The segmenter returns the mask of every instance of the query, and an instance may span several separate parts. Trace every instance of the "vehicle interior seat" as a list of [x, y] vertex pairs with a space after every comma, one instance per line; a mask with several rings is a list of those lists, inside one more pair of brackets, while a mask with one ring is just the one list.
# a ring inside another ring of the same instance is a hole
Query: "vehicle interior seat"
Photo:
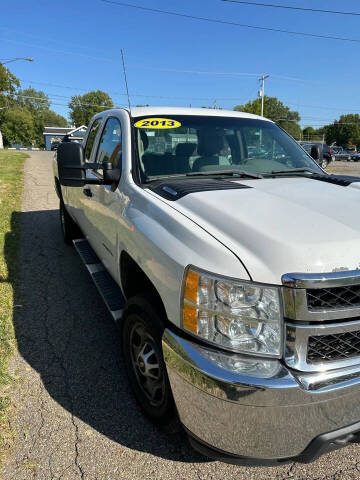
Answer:
[[175, 166], [175, 158], [173, 155], [165, 153], [163, 154], [145, 152], [142, 158], [146, 176], [151, 176], [170, 175], [176, 173]]
[[208, 167], [219, 167], [219, 157], [220, 151], [223, 146], [223, 139], [216, 134], [211, 135], [207, 135], [205, 139], [204, 137], [201, 142], [198, 146], [198, 154], [201, 156], [195, 160], [192, 169], [193, 172], [197, 172], [210, 169], [212, 169]]
[[140, 161], [143, 167], [144, 172], [146, 176], [152, 176], [167, 175], [171, 174], [175, 172], [174, 160], [174, 156], [170, 154], [165, 153], [163, 154], [159, 154], [147, 151], [149, 147], [149, 140], [148, 136], [144, 130], [140, 130], [140, 134], [141, 142], [139, 146], [139, 151]]
[[197, 145], [194, 143], [180, 143], [176, 146], [175, 153], [175, 165], [176, 173], [182, 174], [187, 173], [191, 171], [190, 164], [190, 158], [194, 153]]

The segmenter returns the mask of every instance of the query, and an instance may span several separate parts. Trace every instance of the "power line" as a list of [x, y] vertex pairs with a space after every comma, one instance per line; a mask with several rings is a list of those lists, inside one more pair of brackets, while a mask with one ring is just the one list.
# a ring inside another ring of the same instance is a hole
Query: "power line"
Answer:
[[[62, 95], [48, 94], [44, 92], [47, 96], [47, 98], [28, 95], [19, 94], [18, 97], [19, 99], [24, 98], [38, 100], [42, 102], [48, 102], [53, 103], [53, 97], [55, 97], [67, 99], [71, 99], [71, 97], [63, 96]], [[337, 120], [332, 120], [328, 118], [317, 117], [309, 116], [301, 116], [301, 121], [306, 119], [311, 120], [315, 120], [327, 122], [335, 121]], [[97, 104], [92, 104], [81, 102], [76, 102], [77, 105], [86, 106], [98, 106], [102, 108], [112, 108], [108, 106], [100, 106]], [[293, 119], [282, 118], [281, 120], [293, 121]], [[121, 106], [126, 106], [126, 104], [118, 104]], [[60, 105], [68, 105], [66, 104], [57, 104]], [[55, 98], [56, 102], [59, 99]], [[214, 99], [209, 99], [212, 100]], [[117, 103], [119, 102], [114, 102]], [[348, 123], [350, 122], [345, 122]]]
[[[57, 105], [68, 106], [70, 105], [65, 103], [55, 103], [54, 98], [52, 97], [56, 97], [55, 101], [58, 102], [58, 98], [63, 99], [69, 100], [69, 101], [73, 99], [73, 97], [63, 96], [65, 95], [50, 94], [46, 92], [43, 92], [47, 98], [34, 96], [30, 95], [25, 95], [19, 92], [16, 96], [18, 100], [25, 99], [30, 99], [37, 100], [44, 103], [48, 102], [53, 105]], [[117, 106], [117, 107], [102, 106], [97, 104], [93, 104], [76, 101], [75, 106], [91, 106], [103, 108], [108, 108], [127, 107], [128, 105], [123, 103], [119, 103], [116, 99], [112, 99]], [[192, 97], [183, 97], [187, 101], [195, 99]], [[208, 98], [209, 101], [213, 102], [215, 98]], [[194, 108], [198, 108], [195, 105]]]
[[113, 63], [115, 58], [112, 59], [104, 57], [98, 57], [77, 52], [61, 50], [49, 47], [41, 46], [43, 45], [32, 44], [27, 42], [23, 42], [15, 40], [4, 38], [0, 40], [7, 42], [15, 44], [23, 45], [32, 47], [47, 51], [60, 53], [68, 55], [71, 55], [79, 57], [88, 58], [92, 60], [100, 60], [105, 62], [109, 62]]
[[[30, 99], [37, 100], [41, 102], [47, 103], [48, 101], [50, 104], [68, 106], [68, 104], [55, 103], [53, 102], [51, 97], [47, 95], [47, 98], [20, 94], [19, 93], [18, 98], [21, 99], [25, 98]], [[79, 102], [78, 101], [74, 104], [77, 106], [89, 106], [103, 108], [107, 109], [111, 108], [115, 108], [107, 105], [103, 105], [87, 103]], [[69, 98], [69, 97], [54, 95], [55, 97]], [[120, 106], [127, 106], [124, 104], [120, 104]]]
[[162, 71], [178, 73], [199, 74], [205, 75], [209, 75], [232, 76], [256, 77], [262, 74], [254, 73], [231, 72], [220, 72], [204, 71], [192, 70], [172, 69], [159, 67], [135, 66], [129, 65], [134, 69], [141, 69], [158, 71]]
[[221, 1], [230, 3], [234, 3], [253, 6], [267, 7], [285, 9], [301, 11], [317, 13], [322, 13], [342, 15], [360, 16], [360, 12], [351, 12], [331, 10], [319, 9], [292, 6], [264, 3], [248, 1], [236, 0], [221, 0]]
[[360, 125], [360, 122], [339, 122], [335, 121], [332, 123], [327, 125], [319, 124], [314, 124], [317, 125], [326, 126], [331, 125], [329, 126], [344, 125]]
[[[217, 96], [211, 97], [195, 97], [190, 95], [185, 97], [181, 96], [171, 96], [157, 95], [147, 94], [131, 93], [130, 96], [135, 97], [153, 98], [162, 99], [185, 100], [196, 100], [213, 101], [215, 97], [221, 101], [236, 101], [247, 100], [247, 97], [221, 97]], [[29, 85], [36, 84], [57, 88], [61, 88], [68, 89], [76, 91], [78, 90], [87, 92], [91, 90], [78, 87], [56, 84], [49, 83], [23, 79], [20, 79], [20, 81], [29, 84]], [[108, 91], [109, 94], [125, 96], [128, 95], [124, 92], [120, 92]], [[60, 97], [60, 95], [51, 94], [51, 95]], [[68, 98], [67, 96], [63, 98]]]
[[[155, 67], [141, 66], [137, 65], [135, 66], [130, 64], [130, 68], [135, 69], [142, 69], [149, 70], [170, 72], [177, 73], [197, 74], [204, 75], [226, 76], [245, 77], [257, 77], [261, 76], [261, 73], [234, 72], [209, 71], [188, 70], [168, 68], [159, 67]], [[271, 76], [277, 79], [284, 80], [295, 81], [297, 82], [310, 83], [300, 78], [285, 76], [281, 75], [271, 74]]]
[[[344, 125], [355, 124], [359, 126], [360, 122], [340, 122], [336, 120], [326, 119], [322, 119], [318, 117], [305, 116], [301, 118], [300, 122], [304, 122], [308, 123], [310, 121], [312, 124], [312, 126], [339, 125]], [[66, 103], [58, 103], [58, 99], [55, 98], [55, 102], [52, 97], [47, 95], [47, 98], [39, 97], [28, 95], [19, 94], [18, 97], [21, 98], [26, 98], [36, 100], [43, 102], [50, 102], [51, 105], [64, 106], [70, 106]], [[76, 105], [79, 106], [89, 106], [101, 108], [105, 109], [114, 108], [118, 108], [116, 107], [111, 107], [104, 105], [93, 104], [89, 103], [77, 102]], [[54, 95], [52, 96], [66, 99], [71, 98], [64, 96], [52, 94]], [[287, 121], [293, 121], [293, 119], [282, 118], [278, 120]], [[125, 104], [118, 104], [118, 107], [124, 107], [128, 106]], [[311, 119], [317, 120], [316, 123], [312, 123]], [[318, 122], [322, 120], [324, 121], [322, 123], [318, 123]]]
[[[149, 98], [169, 100], [180, 100], [189, 101], [193, 100], [204, 101], [213, 101], [215, 97], [219, 101], [225, 102], [228, 101], [249, 101], [252, 97], [222, 97], [215, 95], [212, 97], [197, 97], [189, 95], [190, 96], [171, 96], [155, 95], [143, 93], [130, 93], [131, 97]], [[318, 105], [313, 105], [294, 103], [285, 99], [283, 102], [287, 105], [306, 108], [314, 108], [318, 109], [339, 111], [356, 112], [360, 112], [360, 108], [351, 109], [346, 107], [334, 107]], [[88, 92], [90, 89], [86, 89], [79, 87], [35, 81], [34, 80], [20, 79], [21, 82], [24, 82], [30, 85], [37, 84], [57, 88], [62, 88], [71, 90]], [[126, 92], [120, 92], [110, 91], [107, 93], [114, 95], [126, 96]], [[65, 98], [71, 98], [69, 97], [51, 93], [46, 93], [49, 95]]]
[[[178, 73], [198, 74], [207, 75], [237, 76], [248, 77], [259, 77], [262, 73], [234, 72], [217, 72], [209, 71], [187, 70], [148, 66], [142, 66], [129, 64], [126, 68], [135, 69], [140, 69]], [[11, 43], [30, 46], [48, 51], [93, 59], [108, 62], [114, 62], [115, 58], [97, 57], [71, 51], [66, 51], [54, 48], [44, 47], [43, 45], [31, 44], [27, 42], [20, 42], [12, 39], [2, 38], [3, 41]], [[272, 77], [282, 80], [286, 80], [307, 83], [312, 83], [300, 78], [274, 74], [271, 74]], [[139, 57], [129, 56], [129, 58], [141, 60]], [[87, 48], [85, 47], [77, 46], [77, 48]], [[43, 37], [34, 37], [38, 39]], [[78, 90], [82, 90], [80, 87]]]
[[360, 39], [351, 38], [326, 35], [315, 34], [274, 28], [243, 24], [235, 22], [215, 19], [213, 18], [202, 17], [165, 10], [156, 9], [123, 2], [119, 2], [112, 0], [99, 0], [104, 3], [146, 11], [180, 17], [214, 23], [258, 30], [270, 31], [307, 37], [318, 38], [349, 42], [360, 43]]
[[325, 110], [343, 111], [354, 112], [358, 112], [360, 111], [360, 107], [356, 109], [350, 109], [346, 107], [328, 107], [316, 105], [309, 105], [296, 103], [292, 103], [285, 100], [282, 101], [288, 105], [296, 106], [296, 107], [324, 109]]
[[[56, 48], [35, 44], [30, 44], [27, 42], [23, 42], [16, 40], [6, 38], [2, 38], [3, 41], [21, 45], [25, 45], [44, 50], [54, 52], [70, 55], [81, 57], [89, 58], [93, 60], [101, 60], [107, 62], [114, 62], [115, 56], [112, 58], [102, 56], [98, 57], [73, 51], [67, 51]], [[167, 71], [177, 73], [203, 74], [210, 75], [249, 76], [259, 77], [260, 73], [225, 72], [198, 71], [194, 70], [187, 70], [171, 69], [159, 67], [154, 67], [138, 66], [140, 65], [132, 66], [130, 63], [130, 67], [138, 69], [146, 69], [160, 71]], [[300, 79], [278, 75], [277, 78], [280, 78], [298, 81], [304, 81]], [[43, 40], [52, 41], [51, 39], [31, 35], [32, 37]], [[127, 55], [128, 58], [143, 60], [139, 57], [131, 56]], [[87, 48], [80, 46], [74, 45], [73, 48]], [[18, 31], [18, 33], [23, 33], [27, 36], [27, 33]]]
[[81, 45], [72, 43], [66, 43], [53, 38], [46, 37], [37, 35], [34, 35], [26, 31], [22, 30], [18, 30], [6, 27], [0, 26], [0, 31], [5, 31], [19, 35], [19, 34], [39, 40], [53, 43], [55, 44], [64, 46], [69, 47], [73, 49], [84, 49], [88, 50], [93, 51], [101, 55], [103, 52], [100, 50], [94, 49], [88, 46]]

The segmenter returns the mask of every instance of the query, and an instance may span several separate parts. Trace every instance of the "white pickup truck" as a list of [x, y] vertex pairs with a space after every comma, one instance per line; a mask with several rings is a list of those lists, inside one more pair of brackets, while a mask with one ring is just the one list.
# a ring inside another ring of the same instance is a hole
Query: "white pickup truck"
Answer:
[[327, 175], [292, 138], [270, 120], [253, 115], [225, 110], [151, 107], [102, 111], [91, 120], [84, 143], [60, 143], [54, 162], [55, 186], [60, 199], [60, 217], [65, 242], [73, 242], [119, 327], [126, 369], [133, 392], [141, 407], [154, 421], [167, 423], [178, 417], [195, 448], [206, 455], [229, 462], [241, 462], [243, 458], [274, 460], [293, 458], [307, 462], [328, 449], [359, 441], [360, 421], [360, 211], [359, 177]]

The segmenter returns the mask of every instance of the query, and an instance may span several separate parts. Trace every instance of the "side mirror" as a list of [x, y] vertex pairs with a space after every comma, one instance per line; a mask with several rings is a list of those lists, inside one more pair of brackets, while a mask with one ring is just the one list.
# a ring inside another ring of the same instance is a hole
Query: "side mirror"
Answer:
[[85, 171], [85, 158], [83, 146], [81, 144], [64, 142], [66, 143], [60, 143], [57, 149], [57, 158], [59, 178], [60, 184], [64, 186], [68, 186], [72, 187], [85, 185], [86, 174]]
[[[87, 184], [112, 185], [119, 182], [121, 174], [121, 170], [111, 168], [113, 167], [111, 162], [103, 162], [102, 164], [85, 162], [85, 158], [83, 146], [81, 144], [64, 142], [59, 145], [57, 152], [57, 159], [60, 184], [64, 186], [77, 187]], [[86, 170], [103, 170], [103, 179], [93, 178], [86, 178]]]
[[313, 159], [315, 160], [319, 160], [320, 158], [320, 150], [319, 146], [313, 145], [311, 148], [310, 154]]

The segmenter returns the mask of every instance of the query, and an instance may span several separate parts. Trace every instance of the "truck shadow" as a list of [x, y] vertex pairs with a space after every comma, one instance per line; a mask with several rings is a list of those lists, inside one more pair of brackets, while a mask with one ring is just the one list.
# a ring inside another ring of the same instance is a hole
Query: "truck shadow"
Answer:
[[19, 274], [11, 261], [11, 253], [14, 247], [12, 232], [7, 233], [5, 240], [5, 255], [8, 264], [9, 278], [15, 290], [15, 304], [21, 305], [14, 309], [14, 323], [19, 352], [29, 365], [39, 373], [45, 388], [52, 398], [72, 414], [100, 433], [124, 446], [175, 461], [190, 462], [202, 462], [208, 460], [193, 451], [182, 433], [167, 433], [158, 429], [145, 418], [131, 394], [121, 356], [117, 330], [86, 270], [73, 248], [65, 245], [62, 241], [57, 210], [14, 212], [12, 216], [13, 229], [21, 222], [22, 228], [22, 243]]

